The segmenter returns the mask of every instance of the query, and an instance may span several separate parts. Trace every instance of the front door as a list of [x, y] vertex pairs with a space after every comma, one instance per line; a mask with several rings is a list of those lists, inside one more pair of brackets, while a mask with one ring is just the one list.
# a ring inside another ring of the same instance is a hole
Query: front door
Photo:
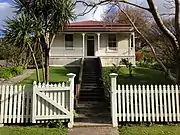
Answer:
[[88, 36], [87, 39], [87, 56], [94, 56], [94, 36]]

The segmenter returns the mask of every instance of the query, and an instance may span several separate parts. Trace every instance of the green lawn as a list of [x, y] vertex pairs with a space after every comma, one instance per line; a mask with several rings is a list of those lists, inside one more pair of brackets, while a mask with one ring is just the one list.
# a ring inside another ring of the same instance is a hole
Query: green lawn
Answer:
[[119, 128], [119, 135], [180, 135], [180, 126], [178, 125], [153, 125], [149, 127], [148, 127], [144, 125], [142, 126], [135, 125], [131, 126], [123, 126]]
[[[137, 67], [133, 69], [133, 77], [130, 77], [129, 74], [128, 68], [122, 67], [120, 70], [120, 75], [118, 77], [118, 84], [172, 84], [173, 82], [166, 77], [165, 78], [164, 72], [157, 70], [146, 68]], [[107, 68], [102, 69], [105, 70], [109, 70], [109, 74], [111, 71], [110, 72], [111, 68], [112, 67], [107, 67]]]
[[[69, 68], [61, 67], [50, 67], [50, 82], [54, 83], [57, 82], [57, 83], [59, 82], [63, 82], [68, 80], [67, 75], [69, 73], [76, 73], [74, 74], [78, 75], [78, 71], [79, 69], [75, 67], [67, 67]], [[36, 81], [36, 75], [35, 73], [25, 79], [19, 83], [17, 84], [26, 85], [32, 85], [33, 81]], [[40, 73], [40, 77], [41, 83], [43, 79], [42, 75], [42, 71], [40, 70], [39, 69]]]
[[33, 127], [3, 127], [1, 128], [0, 129], [0, 135], [67, 135], [67, 131], [64, 129], [53, 128], [49, 128]]
[[126, 68], [122, 68], [121, 72], [122, 74], [119, 78], [119, 82], [121, 82], [121, 84], [172, 84], [172, 81], [170, 80], [166, 77], [165, 78], [164, 72], [157, 70], [146, 68], [142, 68], [138, 67], [133, 70], [133, 76], [131, 79], [128, 74], [128, 69]]

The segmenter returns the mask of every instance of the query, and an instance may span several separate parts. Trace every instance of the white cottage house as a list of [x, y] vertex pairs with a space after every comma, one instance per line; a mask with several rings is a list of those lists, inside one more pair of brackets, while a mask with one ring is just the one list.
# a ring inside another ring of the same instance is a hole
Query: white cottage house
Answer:
[[122, 58], [128, 58], [130, 62], [134, 65], [135, 65], [135, 41], [134, 30], [132, 26], [125, 24], [114, 23], [110, 23], [99, 21], [93, 21], [89, 21], [75, 22], [68, 24], [63, 32], [58, 33], [53, 44], [51, 48], [50, 55], [50, 66], [79, 66], [81, 58], [95, 58], [99, 57], [103, 66], [112, 66], [113, 62], [115, 64], [119, 64], [119, 63]]

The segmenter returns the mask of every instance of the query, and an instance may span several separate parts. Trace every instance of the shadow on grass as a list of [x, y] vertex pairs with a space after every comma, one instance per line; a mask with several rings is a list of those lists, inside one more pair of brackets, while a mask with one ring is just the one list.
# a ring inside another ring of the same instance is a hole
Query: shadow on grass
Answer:
[[128, 73], [127, 69], [124, 68], [121, 73], [118, 77], [118, 84], [130, 84], [135, 85], [142, 84], [146, 85], [151, 84], [153, 85], [154, 84], [160, 85], [165, 84], [173, 84], [173, 82], [165, 76], [164, 72], [152, 69], [144, 68], [134, 68], [133, 73], [133, 77], [130, 77]]
[[[50, 74], [49, 79], [50, 77], [50, 83], [59, 83], [68, 81], [68, 79], [67, 74], [70, 73], [74, 73], [76, 74], [75, 81], [75, 83], [78, 79], [79, 73], [79, 67], [51, 67], [50, 70]], [[33, 73], [33, 74], [17, 84], [26, 85], [32, 85], [35, 80], [36, 82], [36, 73]], [[43, 78], [41, 69], [39, 69], [40, 75], [40, 81], [43, 82]]]

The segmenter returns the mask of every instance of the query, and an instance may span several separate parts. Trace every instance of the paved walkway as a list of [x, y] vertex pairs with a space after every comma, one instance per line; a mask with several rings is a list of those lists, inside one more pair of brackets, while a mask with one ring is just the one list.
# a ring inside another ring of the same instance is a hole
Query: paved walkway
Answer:
[[23, 74], [12, 78], [10, 80], [0, 81], [0, 85], [13, 85], [19, 82], [20, 82], [34, 73], [36, 71], [33, 69], [28, 69], [26, 70], [25, 70]]
[[75, 120], [74, 127], [73, 129], [69, 129], [69, 131], [68, 135], [118, 135], [118, 129], [112, 127], [111, 120], [110, 111], [109, 111], [107, 106], [104, 101], [98, 101], [94, 102], [92, 101], [88, 101], [82, 102], [82, 100], [76, 108], [76, 112], [78, 115], [77, 119], [76, 117]]
[[68, 135], [118, 135], [118, 130], [117, 128], [109, 127], [76, 127], [72, 129], [69, 129]]

